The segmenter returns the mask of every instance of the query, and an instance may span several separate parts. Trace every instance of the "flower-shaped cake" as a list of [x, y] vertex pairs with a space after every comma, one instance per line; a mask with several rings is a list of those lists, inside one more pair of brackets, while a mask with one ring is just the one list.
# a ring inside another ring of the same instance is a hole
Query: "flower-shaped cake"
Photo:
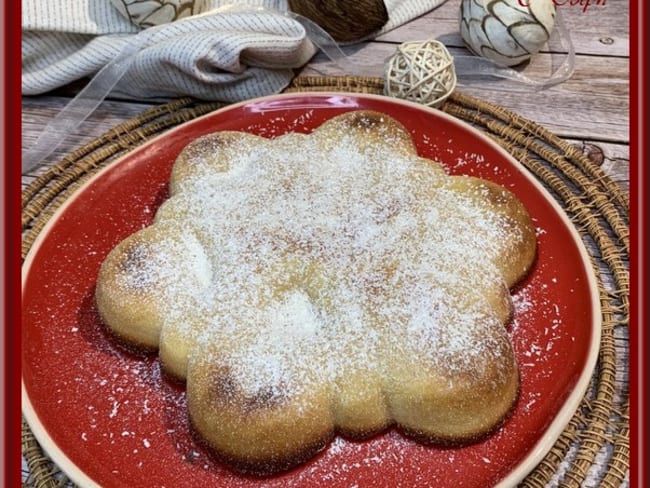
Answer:
[[187, 382], [189, 416], [196, 431], [231, 467], [263, 474], [286, 469], [314, 456], [337, 433], [358, 438], [373, 435], [393, 425], [425, 442], [467, 442], [493, 431], [507, 416], [518, 394], [518, 370], [505, 325], [513, 311], [509, 289], [527, 273], [536, 255], [535, 230], [523, 205], [507, 189], [478, 178], [448, 175], [438, 163], [419, 157], [409, 133], [396, 120], [374, 111], [352, 111], [330, 119], [309, 135], [293, 133], [270, 139], [241, 132], [216, 132], [193, 141], [178, 156], [171, 175], [169, 199], [158, 209], [154, 223], [123, 240], [105, 259], [98, 278], [96, 299], [103, 321], [121, 340], [158, 351], [165, 372]]

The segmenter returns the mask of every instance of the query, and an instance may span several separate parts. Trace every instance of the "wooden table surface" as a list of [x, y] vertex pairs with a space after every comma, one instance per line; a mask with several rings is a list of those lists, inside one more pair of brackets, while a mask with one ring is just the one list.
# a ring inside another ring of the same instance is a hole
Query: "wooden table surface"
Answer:
[[[457, 90], [500, 105], [544, 126], [557, 135], [581, 147], [596, 161], [602, 162], [602, 168], [627, 190], [629, 181], [629, 2], [625, 0], [609, 0], [599, 5], [594, 1], [586, 10], [580, 5], [570, 6], [568, 1], [558, 9], [569, 31], [576, 51], [575, 72], [569, 80], [561, 84], [542, 90], [512, 81], [494, 78], [490, 80], [459, 76]], [[372, 41], [345, 47], [344, 51], [359, 71], [354, 75], [382, 76], [385, 59], [394, 53], [401, 42], [434, 38], [443, 41], [453, 55], [468, 54], [459, 35], [459, 0], [448, 0], [438, 8]], [[70, 151], [100, 135], [117, 124], [134, 116], [151, 106], [146, 102], [136, 103], [108, 99], [47, 159], [45, 163], [54, 163]], [[30, 147], [49, 120], [70, 101], [71, 90], [60, 90], [52, 94], [22, 98], [22, 112], [23, 148]], [[524, 73], [536, 79], [548, 76], [551, 65], [556, 66], [564, 57], [564, 53], [541, 52], [535, 57]], [[299, 73], [307, 75], [344, 75], [340, 68], [319, 53]], [[23, 182], [28, 183], [37, 171], [23, 176]]]
[[[557, 8], [569, 30], [576, 51], [575, 72], [568, 81], [544, 90], [501, 79], [488, 80], [459, 76], [457, 90], [507, 108], [545, 127], [560, 137], [580, 147], [627, 191], [629, 187], [629, 2], [625, 0], [594, 1], [584, 10], [583, 4], [572, 6], [567, 1]], [[370, 42], [347, 46], [343, 49], [360, 72], [345, 73], [324, 55], [318, 53], [300, 73], [306, 75], [357, 75], [382, 76], [384, 63], [401, 42], [434, 38], [443, 41], [453, 55], [467, 54], [459, 34], [459, 0], [448, 0], [438, 8]], [[113, 100], [109, 98], [45, 161], [45, 165], [56, 163], [67, 153], [99, 136], [109, 129], [151, 107], [150, 103]], [[74, 90], [62, 89], [49, 94], [22, 98], [22, 116], [23, 150], [33, 144], [41, 130], [70, 100]], [[541, 78], [548, 75], [549, 67], [561, 61], [566, 53], [542, 51], [526, 69], [528, 76]], [[22, 181], [25, 186], [42, 170], [43, 166], [23, 175]], [[625, 348], [627, 337], [621, 337], [619, 347]]]

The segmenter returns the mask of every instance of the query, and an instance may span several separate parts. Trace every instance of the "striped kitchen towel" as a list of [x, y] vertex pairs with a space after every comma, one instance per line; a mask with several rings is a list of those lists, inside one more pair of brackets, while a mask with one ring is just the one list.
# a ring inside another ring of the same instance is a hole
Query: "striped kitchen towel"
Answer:
[[[42, 94], [82, 78], [92, 76], [110, 62], [128, 53], [131, 57], [128, 66], [112, 91], [113, 96], [131, 99], [163, 99], [187, 95], [206, 100], [238, 101], [279, 92], [291, 81], [295, 69], [306, 64], [316, 51], [303, 24], [289, 14], [288, 0], [248, 0], [235, 2], [224, 0], [47, 0], [22, 0], [22, 87], [24, 95]], [[378, 34], [396, 27], [438, 6], [445, 0], [385, 0], [389, 20]]]

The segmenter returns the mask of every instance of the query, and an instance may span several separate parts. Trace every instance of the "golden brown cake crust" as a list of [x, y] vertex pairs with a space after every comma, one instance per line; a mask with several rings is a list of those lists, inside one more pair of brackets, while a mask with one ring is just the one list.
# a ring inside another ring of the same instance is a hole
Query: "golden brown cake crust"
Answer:
[[393, 426], [425, 442], [451, 444], [475, 440], [495, 430], [510, 413], [518, 394], [519, 372], [505, 325], [514, 312], [509, 289], [529, 272], [536, 255], [535, 228], [522, 203], [507, 189], [477, 177], [449, 176], [440, 164], [419, 156], [409, 132], [393, 118], [379, 112], [353, 111], [332, 118], [307, 135], [292, 133], [272, 139], [239, 132], [216, 132], [193, 141], [180, 153], [171, 172], [170, 197], [158, 210], [153, 224], [124, 239], [105, 259], [98, 276], [96, 296], [99, 312], [112, 333], [128, 343], [158, 349], [164, 371], [187, 382], [189, 417], [198, 436], [224, 461], [237, 470], [265, 474], [286, 470], [314, 456], [337, 433], [361, 439]]

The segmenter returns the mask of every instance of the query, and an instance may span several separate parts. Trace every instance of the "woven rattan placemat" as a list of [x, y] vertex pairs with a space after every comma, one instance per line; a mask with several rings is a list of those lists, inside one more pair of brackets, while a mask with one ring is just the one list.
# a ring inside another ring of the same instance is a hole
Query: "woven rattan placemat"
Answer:
[[[627, 328], [629, 313], [629, 205], [626, 193], [579, 149], [535, 123], [498, 106], [455, 92], [445, 103], [442, 110], [480, 129], [525, 165], [547, 188], [569, 215], [587, 245], [599, 282], [603, 326], [598, 363], [589, 389], [578, 410], [547, 456], [523, 482], [521, 486], [540, 487], [548, 485], [616, 487], [627, 480], [629, 469], [629, 439], [628, 354]], [[69, 155], [25, 188], [22, 199], [23, 260], [42, 228], [59, 206], [89, 177], [116, 158], [166, 130], [223, 106], [223, 104], [198, 102], [190, 99], [181, 99], [153, 108], [118, 126]], [[24, 420], [22, 430], [22, 450], [30, 471], [26, 485], [32, 487], [65, 486], [67, 479], [42, 451]], [[379, 78], [352, 77], [298, 77], [285, 92], [331, 91], [382, 94], [383, 80]]]

